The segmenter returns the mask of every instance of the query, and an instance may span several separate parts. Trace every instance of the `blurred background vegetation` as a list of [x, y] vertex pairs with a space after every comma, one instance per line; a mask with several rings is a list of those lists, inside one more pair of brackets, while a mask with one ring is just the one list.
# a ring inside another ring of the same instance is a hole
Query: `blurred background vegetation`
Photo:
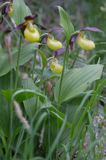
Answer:
[[[68, 12], [71, 16], [72, 21], [76, 28], [77, 29], [78, 29], [82, 26], [97, 26], [105, 32], [106, 32], [106, 1], [104, 0], [41, 0], [37, 1], [33, 0], [26, 0], [26, 2], [31, 9], [33, 14], [38, 13], [38, 17], [41, 23], [42, 23], [49, 28], [51, 25], [55, 24], [59, 24], [59, 18], [58, 13], [57, 6], [61, 6], [68, 11]], [[106, 33], [105, 36], [103, 33], [103, 38], [105, 38], [106, 37]]]

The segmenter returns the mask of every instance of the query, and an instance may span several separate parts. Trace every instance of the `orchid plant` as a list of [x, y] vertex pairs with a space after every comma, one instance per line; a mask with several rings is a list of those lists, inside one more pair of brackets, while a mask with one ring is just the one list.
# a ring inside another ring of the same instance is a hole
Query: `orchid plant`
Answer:
[[[9, 85], [6, 81], [6, 86], [1, 89], [0, 91], [3, 101], [1, 106], [6, 106], [6, 113], [1, 107], [2, 116], [0, 118], [0, 145], [2, 146], [0, 149], [0, 158], [6, 160], [28, 160], [55, 160], [64, 159], [69, 160], [76, 156], [79, 159], [89, 159], [89, 149], [91, 152], [93, 147], [94, 150], [94, 159], [97, 152], [97, 140], [96, 137], [93, 146], [87, 148], [84, 148], [86, 141], [87, 134], [91, 133], [93, 126], [93, 115], [92, 113], [97, 103], [102, 96], [101, 93], [103, 90], [105, 84], [106, 86], [106, 81], [101, 79], [103, 68], [103, 64], [86, 64], [82, 67], [74, 65], [77, 60], [76, 58], [70, 59], [70, 55], [72, 55], [74, 51], [78, 52], [77, 59], [81, 49], [86, 53], [95, 49], [95, 43], [93, 40], [89, 40], [86, 36], [86, 32], [94, 32], [102, 34], [102, 30], [96, 27], [81, 27], [81, 29], [75, 31], [74, 25], [72, 23], [69, 15], [62, 7], [58, 7], [60, 18], [60, 25], [50, 29], [38, 23], [38, 15], [33, 15], [28, 7], [23, 0], [5, 1], [2, 0], [0, 6], [2, 19], [1, 24], [4, 22], [8, 25], [8, 33], [6, 28], [4, 47], [9, 54], [2, 58], [4, 65], [5, 65], [0, 73], [0, 77], [3, 78], [3, 82], [5, 82], [4, 78], [9, 79]], [[2, 121], [8, 122], [5, 130], [2, 122], [1, 118], [5, 117]], [[75, 42], [80, 47], [76, 51]], [[5, 114], [8, 113], [8, 121], [7, 120]], [[103, 133], [102, 140], [105, 138]], [[14, 43], [11, 43], [13, 39]], [[59, 33], [60, 37], [57, 33]]]

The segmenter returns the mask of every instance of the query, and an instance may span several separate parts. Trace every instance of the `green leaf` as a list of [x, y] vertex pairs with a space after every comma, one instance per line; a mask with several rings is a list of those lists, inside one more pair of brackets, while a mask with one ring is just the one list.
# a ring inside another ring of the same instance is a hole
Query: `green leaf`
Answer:
[[[51, 112], [50, 113], [53, 117], [58, 119], [58, 122], [60, 122], [60, 124], [64, 121], [65, 115], [65, 114], [61, 112], [53, 106], [52, 106], [49, 108], [47, 109]], [[67, 120], [66, 125], [66, 127], [71, 128], [71, 126], [69, 122]]]
[[[0, 91], [3, 90], [11, 89], [10, 88], [10, 73], [9, 73], [1, 77], [0, 78]], [[13, 82], [14, 80], [14, 72], [13, 74]], [[13, 85], [14, 85], [14, 84], [13, 83]]]
[[31, 15], [31, 11], [29, 9], [26, 5], [24, 1], [25, 0], [15, 0], [17, 1], [14, 0], [13, 3], [13, 10], [14, 8], [13, 14], [13, 18], [15, 22], [17, 25], [24, 22], [24, 17], [30, 15]]
[[[9, 101], [10, 99], [9, 98], [10, 94], [8, 92], [8, 95], [6, 95], [6, 92], [7, 90], [10, 91], [10, 73], [9, 73], [4, 76], [0, 77], [0, 127], [2, 131], [3, 131], [5, 136], [7, 137], [6, 139], [6, 141], [8, 137], [9, 139], [9, 131], [10, 123], [9, 125], [10, 121], [10, 109], [11, 105], [10, 100], [9, 102], [5, 99], [8, 97]], [[16, 122], [18, 121], [16, 120], [18, 119], [14, 118], [14, 114], [13, 117], [14, 121], [13, 119], [14, 122], [13, 127], [14, 132], [13, 130], [13, 134], [15, 134], [18, 126], [20, 124]], [[3, 92], [3, 91], [5, 91], [4, 95]], [[14, 80], [13, 78], [13, 83], [14, 81]], [[14, 77], [14, 75], [12, 76]]]
[[[96, 65], [89, 65], [82, 68], [74, 69], [73, 69], [65, 74], [63, 80], [61, 91], [60, 98], [61, 103], [78, 96], [79, 95], [85, 91], [90, 84], [94, 81], [98, 79], [100, 79], [101, 75], [102, 75], [103, 65], [98, 64]], [[59, 80], [56, 85], [54, 89], [54, 94], [56, 102], [57, 101], [59, 90], [59, 86], [60, 80]]]
[[5, 100], [5, 99], [0, 93], [0, 127], [2, 130], [5, 136], [8, 136], [9, 132], [9, 115], [10, 117], [9, 112], [9, 107]]
[[[10, 66], [8, 58], [8, 55], [5, 53], [1, 54], [0, 57], [1, 58], [0, 63], [0, 77], [8, 73], [11, 69], [16, 67], [17, 61], [17, 52], [18, 52], [15, 48], [14, 51], [12, 53], [12, 62], [11, 66]], [[29, 61], [33, 56], [35, 51], [37, 48], [35, 45], [36, 44], [26, 44], [28, 45], [23, 45], [21, 51], [19, 65], [22, 65]]]
[[2, 90], [1, 93], [6, 99], [7, 101], [11, 101], [11, 98], [12, 96], [15, 91], [10, 89], [6, 89], [8, 90]]
[[60, 128], [58, 133], [53, 143], [49, 149], [48, 156], [47, 154], [46, 160], [49, 160], [52, 154], [56, 147], [59, 142], [59, 141], [61, 138], [64, 131], [67, 120], [67, 115], [66, 115], [62, 125], [61, 128]]
[[[30, 98], [26, 100], [25, 99], [23, 103], [24, 103], [25, 110], [27, 114], [31, 119], [35, 113], [36, 109], [36, 97], [31, 97], [33, 98]], [[39, 90], [35, 85], [32, 79], [29, 78], [25, 80], [22, 80], [22, 85], [24, 89], [30, 89], [35, 90], [39, 92], [41, 92]]]
[[46, 97], [42, 94], [34, 90], [26, 89], [21, 89], [17, 91], [12, 95], [12, 100], [14, 100], [14, 99], [18, 101], [19, 102], [21, 102], [25, 100], [34, 96], [38, 96], [42, 98], [44, 98]]
[[70, 17], [66, 11], [61, 7], [59, 5], [58, 10], [59, 8], [60, 20], [60, 24], [63, 28], [64, 30], [67, 42], [68, 44], [71, 36], [71, 35], [74, 31], [74, 27], [70, 19]]
[[[20, 60], [19, 64], [22, 65], [29, 61], [34, 55], [34, 52], [35, 54], [38, 47], [37, 45], [33, 44], [28, 44], [23, 46], [21, 51]], [[17, 60], [17, 59], [16, 58], [16, 60]]]
[[38, 51], [39, 55], [40, 54], [42, 61], [42, 62], [43, 67], [44, 69], [47, 64], [47, 59], [43, 51], [39, 50]]
[[12, 90], [14, 89], [10, 90], [12, 89], [2, 90], [0, 93], [4, 96], [5, 96], [7, 100], [11, 100], [12, 97], [12, 100], [15, 100], [19, 102], [23, 102], [23, 101], [35, 96], [35, 97], [39, 97], [38, 96], [42, 99], [45, 99], [46, 97], [44, 94], [40, 93], [41, 92], [37, 90], [39, 89], [35, 90], [34, 91], [34, 87], [33, 89], [24, 89]]

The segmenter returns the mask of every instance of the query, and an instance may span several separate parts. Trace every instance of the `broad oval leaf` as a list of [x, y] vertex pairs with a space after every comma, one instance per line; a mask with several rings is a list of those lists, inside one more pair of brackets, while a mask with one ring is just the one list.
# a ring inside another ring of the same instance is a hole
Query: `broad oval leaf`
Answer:
[[[88, 65], [82, 68], [73, 69], [68, 72], [64, 75], [61, 91], [60, 96], [60, 101], [61, 103], [78, 96], [79, 95], [84, 92], [91, 83], [96, 80], [100, 79], [101, 75], [102, 75], [103, 65], [97, 64], [95, 65]], [[59, 86], [60, 80], [59, 80], [54, 89], [54, 94], [56, 102], [58, 100]]]
[[[8, 56], [6, 53], [1, 54], [0, 57], [1, 58], [0, 63], [0, 77], [8, 73], [11, 69], [16, 67], [17, 61], [17, 52], [18, 52], [15, 48], [14, 51], [12, 53], [12, 63], [10, 67]], [[34, 44], [26, 44], [28, 45], [23, 45], [21, 51], [19, 65], [22, 65], [29, 61], [33, 56], [35, 51], [36, 49], [37, 51], [37, 46]]]

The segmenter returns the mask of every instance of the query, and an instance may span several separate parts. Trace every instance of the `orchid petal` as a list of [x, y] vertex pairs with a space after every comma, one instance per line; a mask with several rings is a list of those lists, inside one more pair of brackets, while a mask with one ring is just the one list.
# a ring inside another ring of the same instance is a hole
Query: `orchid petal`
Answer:
[[44, 26], [40, 24], [36, 23], [37, 26], [42, 30], [46, 30], [48, 29]]
[[25, 27], [24, 24], [25, 23], [22, 23], [18, 25], [13, 29], [16, 30], [21, 30]]
[[63, 28], [59, 26], [55, 26], [57, 27], [53, 27], [52, 30], [51, 28], [49, 32], [57, 32], [55, 33], [59, 32], [57, 33], [61, 32], [59, 33], [63, 32]]
[[80, 31], [86, 31], [97, 32], [101, 32], [103, 31], [96, 27], [88, 27], [90, 26], [82, 28], [81, 27]]
[[37, 17], [37, 15], [28, 15], [30, 16], [26, 16], [25, 19], [24, 17], [25, 21], [30, 20], [34, 20], [35, 17]]
[[79, 33], [76, 33], [72, 35], [70, 39], [70, 47], [72, 51], [74, 46], [74, 45], [77, 39]]
[[57, 50], [52, 53], [53, 56], [55, 57], [63, 54], [65, 50], [64, 48], [61, 48]]
[[2, 11], [2, 15], [8, 15], [9, 9], [9, 4], [7, 4], [7, 5], [3, 7], [1, 13]]

